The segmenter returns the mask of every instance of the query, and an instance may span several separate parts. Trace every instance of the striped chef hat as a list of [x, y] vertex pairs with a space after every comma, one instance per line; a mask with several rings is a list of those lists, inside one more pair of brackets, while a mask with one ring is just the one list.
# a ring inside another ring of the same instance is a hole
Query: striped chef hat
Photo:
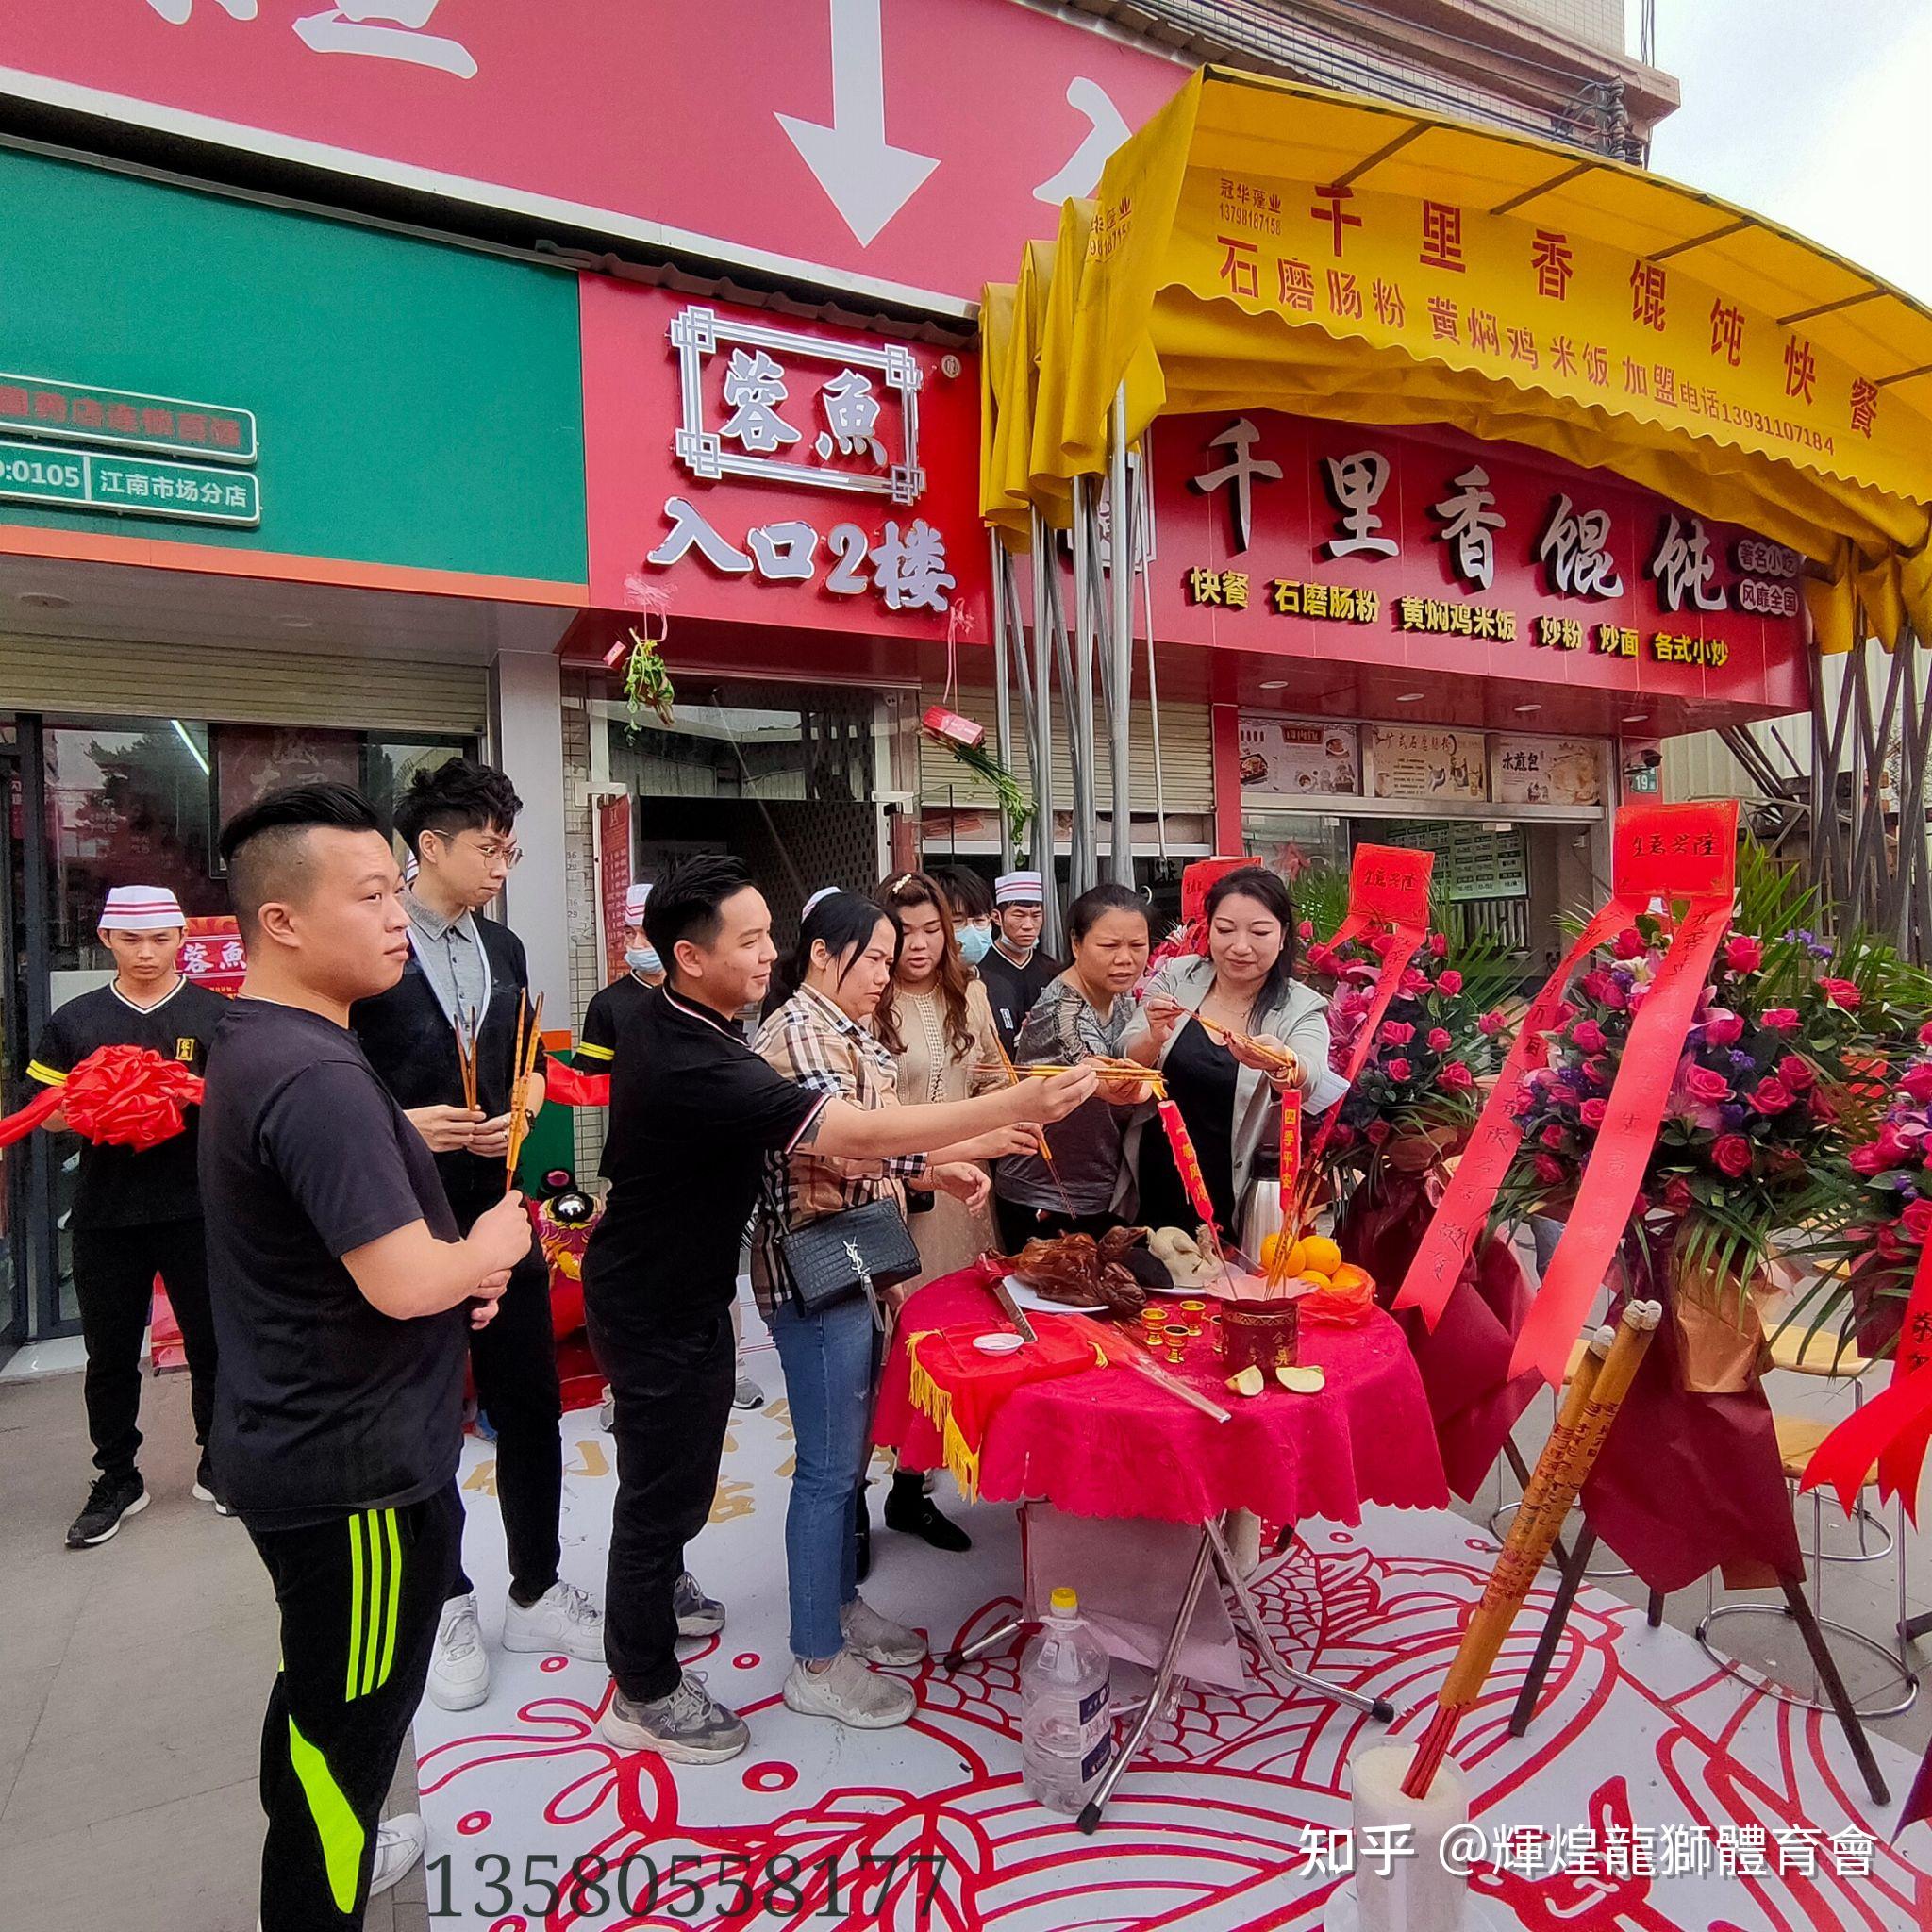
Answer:
[[135, 932], [161, 931], [185, 926], [185, 918], [175, 893], [166, 888], [136, 885], [110, 888], [98, 924], [100, 928]]
[[625, 906], [625, 924], [633, 926], [641, 926], [645, 915], [646, 906], [653, 890], [651, 882], [630, 886], [626, 891]]
[[1037, 870], [1020, 870], [999, 875], [994, 882], [995, 900], [997, 905], [1043, 903], [1041, 873]]

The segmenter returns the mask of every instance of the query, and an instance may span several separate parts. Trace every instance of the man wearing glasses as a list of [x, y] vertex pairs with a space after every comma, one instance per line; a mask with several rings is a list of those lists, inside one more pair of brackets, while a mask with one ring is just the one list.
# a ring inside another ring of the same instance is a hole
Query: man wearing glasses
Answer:
[[[368, 1057], [432, 1152], [461, 1233], [504, 1194], [519, 1012], [529, 984], [524, 946], [508, 927], [480, 914], [499, 894], [520, 856], [513, 830], [522, 803], [505, 774], [459, 758], [414, 775], [394, 815], [417, 869], [401, 896], [409, 920], [410, 961], [395, 987], [352, 1007], [350, 1023]], [[558, 1576], [562, 1462], [559, 1393], [545, 1263], [535, 1247], [512, 1273], [495, 1321], [469, 1336], [477, 1401], [497, 1437], [496, 1482], [510, 1574], [501, 1639], [504, 1649], [603, 1658], [603, 1613], [584, 1592]], [[451, 1711], [475, 1707], [490, 1694], [490, 1672], [473, 1585], [460, 1567], [441, 1620], [427, 1687], [432, 1702]], [[465, 1107], [458, 1027], [475, 1044], [476, 1108]], [[531, 1114], [542, 1104], [541, 1058], [526, 1096]]]

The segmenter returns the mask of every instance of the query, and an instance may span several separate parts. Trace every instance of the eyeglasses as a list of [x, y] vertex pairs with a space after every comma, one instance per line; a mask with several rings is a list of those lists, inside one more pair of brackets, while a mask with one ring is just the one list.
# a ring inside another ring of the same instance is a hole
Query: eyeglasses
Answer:
[[[491, 865], [501, 863], [507, 870], [513, 869], [518, 865], [523, 856], [522, 848], [513, 840], [506, 841], [491, 837], [484, 837], [474, 841], [470, 848]], [[460, 841], [451, 840], [453, 845]]]

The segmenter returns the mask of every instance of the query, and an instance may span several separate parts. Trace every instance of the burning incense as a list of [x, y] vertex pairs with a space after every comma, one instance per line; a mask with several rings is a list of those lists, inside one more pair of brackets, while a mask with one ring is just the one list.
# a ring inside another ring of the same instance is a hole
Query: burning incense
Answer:
[[505, 1187], [506, 1193], [514, 1187], [520, 1155], [530, 1125], [527, 1113], [528, 1084], [534, 1074], [537, 1054], [541, 1051], [543, 995], [540, 991], [532, 1008], [525, 994], [520, 996], [513, 1065], [515, 1071], [510, 1104]]
[[1425, 1798], [1462, 1714], [1475, 1706], [1506, 1639], [1599, 1452], [1662, 1316], [1659, 1302], [1627, 1302], [1617, 1329], [1598, 1328], [1570, 1386], [1559, 1419], [1542, 1450], [1484, 1593], [1469, 1622], [1431, 1720], [1422, 1735], [1402, 1790], [1410, 1799]]
[[[1078, 1220], [1077, 1215], [1059, 1174], [1048, 1143], [1043, 1126], [1036, 1125], [1034, 1130], [1037, 1135], [1041, 1160], [1061, 1199], [1069, 1220]], [[1003, 1042], [994, 1038], [999, 1058], [999, 1066], [1009, 1087], [1018, 1087], [1021, 1077]]]
[[1284, 1074], [1297, 1074], [1301, 1071], [1299, 1062], [1291, 1053], [1267, 1046], [1253, 1037], [1228, 1028], [1196, 1011], [1189, 1015], [1213, 1038], [1229, 1046], [1239, 1046]]

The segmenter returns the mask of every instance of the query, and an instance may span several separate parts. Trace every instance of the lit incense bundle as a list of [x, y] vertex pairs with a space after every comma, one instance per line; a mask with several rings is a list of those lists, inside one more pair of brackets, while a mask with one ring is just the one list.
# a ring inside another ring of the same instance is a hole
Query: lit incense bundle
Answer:
[[[1061, 1199], [1070, 1222], [1078, 1218], [1057, 1168], [1042, 1126], [1035, 1126], [1035, 1131], [1042, 1162]], [[995, 1038], [999, 1058], [999, 1063], [1008, 1086], [1018, 1087], [1021, 1076], [1003, 1043]]]
[[518, 1164], [529, 1125], [527, 1108], [528, 1088], [541, 1042], [541, 1023], [544, 997], [540, 991], [532, 1008], [525, 995], [520, 995], [517, 1029], [513, 1058], [514, 1076], [509, 1110], [508, 1144], [507, 1153], [505, 1191], [509, 1191], [515, 1185]]
[[1517, 1616], [1595, 1460], [1661, 1318], [1660, 1303], [1627, 1302], [1617, 1329], [1598, 1328], [1569, 1387], [1561, 1414], [1541, 1455], [1483, 1595], [1465, 1628], [1461, 1643], [1401, 1789], [1409, 1799], [1425, 1798], [1461, 1716], [1475, 1705]]

